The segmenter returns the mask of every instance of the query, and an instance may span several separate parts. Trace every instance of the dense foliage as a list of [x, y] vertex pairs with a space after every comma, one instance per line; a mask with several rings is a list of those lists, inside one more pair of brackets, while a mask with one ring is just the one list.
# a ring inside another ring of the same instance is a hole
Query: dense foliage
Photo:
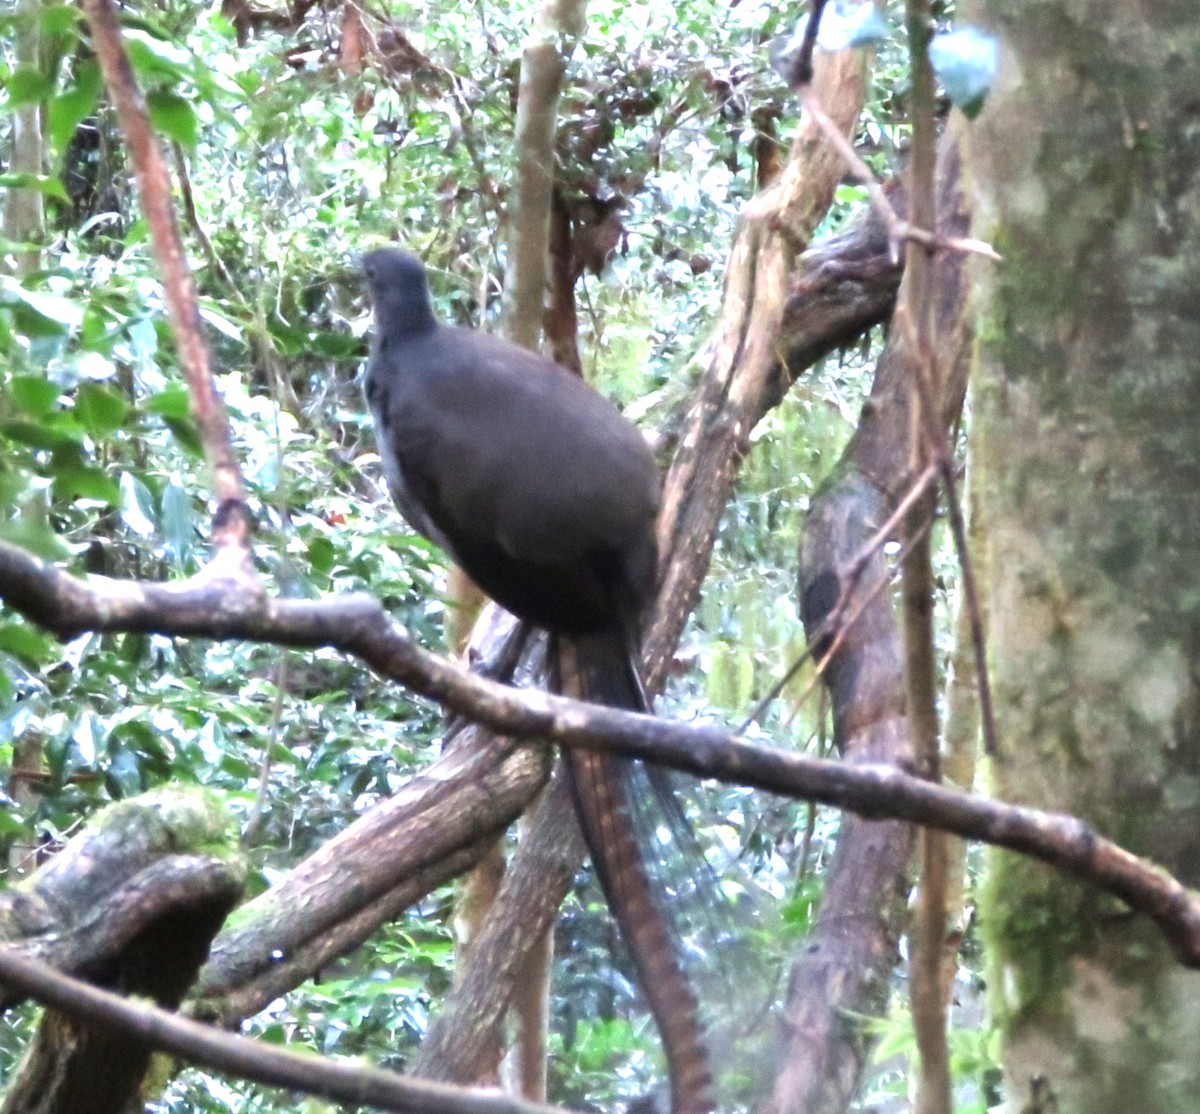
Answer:
[[[533, 6], [394, 2], [387, 15], [342, 5], [293, 5], [292, 15], [233, 3], [217, 8], [176, 0], [125, 19], [130, 56], [179, 177], [179, 211], [258, 523], [257, 552], [270, 587], [284, 596], [370, 590], [425, 644], [438, 645], [444, 613], [445, 557], [404, 530], [382, 491], [359, 389], [368, 315], [354, 260], [365, 246], [397, 237], [430, 260], [438, 311], [447, 319], [490, 327], [498, 314], [518, 56]], [[154, 265], [114, 120], [76, 8], [32, 3], [0, 23], [8, 142], [21, 107], [44, 106], [46, 175], [0, 178], [9, 189], [37, 187], [47, 208], [40, 266], [0, 276], [0, 535], [82, 572], [160, 580], [190, 575], [203, 563], [210, 507]], [[244, 822], [260, 889], [426, 761], [440, 734], [439, 713], [332, 654], [301, 655], [270, 647], [91, 634], [64, 645], [0, 610], [0, 769], [10, 771], [0, 829], [11, 882], [100, 805], [169, 781], [217, 789]], [[719, 303], [723, 256], [739, 209], [786, 138], [795, 109], [766, 64], [764, 42], [781, 29], [778, 12], [710, 1], [673, 8], [615, 3], [595, 12], [571, 59], [560, 127], [560, 181], [583, 245], [579, 338], [589, 374], [644, 425], [670, 436], [688, 402], [696, 355]], [[865, 389], [865, 351], [825, 364], [759, 429], [663, 708], [674, 716], [740, 719], [803, 645], [794, 598], [795, 538], [809, 496], [837, 458]], [[387, 930], [369, 947], [255, 1019], [258, 1035], [402, 1065], [449, 978], [448, 891]], [[581, 885], [562, 921], [552, 1095], [560, 1101], [606, 1101], [640, 1092], [657, 1070], [655, 1042], [618, 960], [596, 888]], [[781, 923], [756, 935], [741, 923], [770, 996], [777, 962], [812, 914], [832, 822], [810, 810], [726, 790], [693, 794], [693, 816], [720, 872], [734, 860], [760, 906], [782, 909]], [[286, 1098], [187, 1072], [171, 1083], [161, 1110], [293, 1110]], [[865, 134], [885, 170], [902, 128], [900, 72], [888, 49]], [[770, 736], [816, 750], [827, 745], [817, 704], [793, 705], [811, 678], [802, 673], [766, 717]], [[20, 1022], [0, 1026], [0, 1058], [12, 1064]], [[860, 199], [846, 186], [836, 219]]]

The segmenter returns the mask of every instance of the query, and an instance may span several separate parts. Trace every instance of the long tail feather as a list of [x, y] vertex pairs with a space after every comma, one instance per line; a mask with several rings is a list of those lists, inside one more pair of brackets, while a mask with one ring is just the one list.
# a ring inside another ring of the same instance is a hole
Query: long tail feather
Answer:
[[[582, 830], [605, 895], [632, 956], [663, 1042], [670, 1073], [672, 1114], [709, 1114], [714, 1109], [711, 1071], [699, 1019], [698, 1003], [683, 970], [668, 922], [657, 902], [635, 833], [630, 810], [628, 761], [575, 749], [567, 752], [567, 768]], [[637, 711], [648, 711], [646, 697], [624, 640], [614, 634], [572, 639], [558, 638], [558, 670], [563, 691], [590, 701]]]

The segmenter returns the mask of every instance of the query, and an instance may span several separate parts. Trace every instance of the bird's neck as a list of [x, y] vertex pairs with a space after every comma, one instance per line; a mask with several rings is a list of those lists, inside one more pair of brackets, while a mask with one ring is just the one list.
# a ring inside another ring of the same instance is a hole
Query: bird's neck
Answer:
[[419, 338], [435, 332], [438, 325], [428, 301], [412, 300], [400, 300], [388, 305], [385, 313], [377, 315], [377, 328], [390, 339], [396, 341], [405, 341]]

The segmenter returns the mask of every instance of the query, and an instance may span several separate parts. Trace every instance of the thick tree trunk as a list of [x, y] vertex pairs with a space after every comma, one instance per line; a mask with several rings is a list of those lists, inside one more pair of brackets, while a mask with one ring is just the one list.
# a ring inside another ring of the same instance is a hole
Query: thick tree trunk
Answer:
[[[1177, 0], [1047, 0], [1035, 5], [983, 0], [973, 6], [1001, 38], [1001, 77], [971, 140], [979, 235], [994, 241], [1005, 261], [985, 273], [976, 410], [977, 490], [990, 588], [991, 639], [1000, 745], [992, 776], [996, 791], [1007, 799], [1078, 813], [1136, 853], [1151, 856], [1192, 886], [1200, 883], [1200, 709], [1197, 664], [1200, 636], [1200, 441], [1197, 431], [1200, 358], [1200, 131], [1196, 126], [1200, 7]], [[1006, 1034], [1005, 1064], [1010, 1108], [1076, 1114], [1128, 1110], [1151, 1114], [1200, 1110], [1200, 1061], [1196, 1054], [1200, 973], [1180, 969], [1151, 925], [1115, 902], [1027, 860], [993, 856], [984, 919], [996, 975], [991, 981]]]

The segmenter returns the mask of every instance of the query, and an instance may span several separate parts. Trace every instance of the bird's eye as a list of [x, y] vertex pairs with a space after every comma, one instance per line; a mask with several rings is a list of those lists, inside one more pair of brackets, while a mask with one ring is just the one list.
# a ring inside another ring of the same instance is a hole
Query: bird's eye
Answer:
[[365, 276], [369, 279], [374, 279], [376, 272], [376, 270], [373, 264], [367, 264], [364, 269]]

